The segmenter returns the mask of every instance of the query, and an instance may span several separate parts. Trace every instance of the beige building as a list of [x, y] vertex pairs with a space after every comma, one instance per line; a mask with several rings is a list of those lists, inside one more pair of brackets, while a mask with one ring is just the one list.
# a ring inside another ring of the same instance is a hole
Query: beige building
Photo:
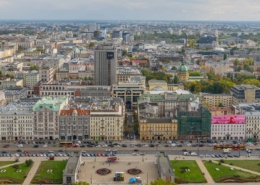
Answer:
[[39, 81], [46, 83], [53, 81], [54, 69], [51, 67], [41, 67], [39, 70]]
[[176, 119], [168, 118], [147, 118], [145, 119], [140, 119], [139, 121], [140, 139], [143, 140], [172, 140], [177, 138], [178, 136], [177, 131], [178, 126], [178, 122]]
[[26, 73], [25, 78], [25, 83], [26, 87], [33, 87], [39, 80], [39, 75], [38, 71], [34, 70], [29, 73]]
[[6, 80], [1, 82], [1, 87], [2, 89], [12, 87], [23, 87], [23, 79], [8, 79]]
[[168, 89], [167, 82], [164, 80], [150, 80], [148, 81], [149, 89], [147, 90], [153, 90], [155, 88], [160, 87], [166, 90]]
[[69, 79], [69, 71], [67, 70], [60, 70], [56, 72], [56, 80], [61, 81], [59, 80]]
[[180, 81], [187, 81], [189, 78], [189, 74], [187, 66], [183, 63], [182, 64], [178, 69], [178, 71], [177, 76]]
[[140, 70], [136, 68], [126, 67], [118, 67], [117, 74], [117, 82], [123, 82], [128, 81], [128, 79], [132, 76], [141, 76], [141, 74]]
[[232, 103], [233, 101], [233, 105], [238, 105], [240, 103], [259, 103], [260, 101], [260, 88], [253, 85], [247, 85], [243, 84], [241, 85], [234, 85], [231, 89], [231, 95], [233, 96]]
[[124, 123], [125, 113], [125, 107], [123, 102], [122, 99], [118, 98], [109, 98], [111, 99], [106, 99], [94, 101], [91, 107], [90, 114], [90, 138], [94, 140], [123, 140]]
[[208, 94], [202, 93], [200, 94], [201, 98], [201, 103], [202, 103], [207, 106], [210, 107], [216, 107], [220, 105], [220, 104], [224, 107], [231, 107], [232, 105], [232, 95], [228, 94]]
[[2, 59], [13, 56], [15, 52], [14, 48], [9, 48], [11, 49], [0, 49], [0, 59]]
[[235, 114], [235, 108], [233, 107], [209, 107], [209, 109], [211, 113], [212, 116], [217, 115], [231, 115]]

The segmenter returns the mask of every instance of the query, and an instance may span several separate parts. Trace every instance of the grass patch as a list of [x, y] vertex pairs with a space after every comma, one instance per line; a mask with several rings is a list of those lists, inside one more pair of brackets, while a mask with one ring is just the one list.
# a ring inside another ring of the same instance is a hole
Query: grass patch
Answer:
[[227, 164], [233, 164], [233, 166], [241, 167], [242, 168], [257, 172], [260, 172], [260, 160], [224, 160], [224, 163]]
[[[5, 168], [1, 169], [0, 172], [0, 183], [4, 182], [5, 183], [18, 184], [22, 184], [25, 179], [27, 176], [30, 170], [33, 165], [29, 166], [29, 167], [24, 163], [22, 164], [17, 164], [18, 168], [17, 167], [18, 171], [22, 170], [20, 171], [22, 172], [16, 172], [16, 169], [12, 166]], [[6, 172], [1, 172], [2, 170], [6, 170]]]
[[[204, 164], [210, 174], [215, 182], [255, 182], [260, 180], [260, 176], [256, 176], [256, 175], [238, 170], [234, 169], [235, 170], [232, 170], [228, 167], [221, 165], [213, 163], [208, 162], [204, 162]], [[216, 169], [217, 167], [219, 170], [218, 172]], [[226, 163], [226, 160], [225, 161]]]
[[[39, 183], [45, 184], [61, 184], [63, 179], [63, 170], [65, 169], [67, 161], [42, 161], [38, 169], [36, 174], [33, 179], [31, 183], [34, 184], [41, 184]], [[52, 170], [52, 172], [47, 172], [48, 170]]]
[[[191, 160], [185, 160], [181, 161], [171, 161], [172, 166], [175, 171], [175, 173], [177, 180], [176, 182], [179, 181], [178, 183], [199, 183], [206, 182], [206, 180], [199, 167], [196, 162], [197, 161]], [[189, 172], [182, 169], [186, 167], [190, 170]]]
[[14, 161], [0, 161], [0, 168], [2, 166], [6, 166], [7, 165], [17, 163]]

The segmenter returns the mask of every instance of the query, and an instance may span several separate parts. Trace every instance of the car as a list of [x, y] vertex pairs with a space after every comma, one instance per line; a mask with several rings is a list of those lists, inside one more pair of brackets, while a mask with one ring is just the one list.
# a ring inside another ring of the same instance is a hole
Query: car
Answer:
[[137, 156], [138, 154], [137, 153], [133, 153], [133, 156]]
[[187, 152], [187, 149], [184, 149], [181, 151], [186, 152]]
[[135, 153], [136, 152], [140, 151], [138, 149], [134, 149]]
[[21, 152], [23, 151], [19, 149], [15, 152]]
[[169, 147], [169, 145], [164, 145], [164, 147]]
[[17, 147], [22, 148], [23, 148], [23, 145], [22, 144], [18, 144]]
[[93, 147], [93, 145], [88, 144], [87, 147]]
[[180, 144], [178, 144], [177, 147], [182, 147], [182, 145]]
[[122, 144], [122, 147], [127, 147], [127, 145], [126, 144]]
[[233, 155], [234, 157], [239, 158], [241, 156], [237, 155]]
[[43, 147], [47, 147], [47, 144], [44, 144]]
[[10, 146], [8, 145], [4, 145], [3, 148], [8, 148]]
[[231, 155], [227, 155], [227, 157], [233, 158], [233, 156]]
[[138, 155], [145, 155], [145, 153], [141, 153]]
[[64, 150], [58, 150], [58, 152], [64, 152]]
[[2, 151], [2, 153], [8, 153], [6, 151]]
[[38, 148], [40, 146], [38, 145], [34, 145], [33, 148]]
[[103, 153], [102, 152], [101, 156], [105, 157], [105, 154]]
[[154, 144], [149, 144], [149, 147], [154, 147]]
[[80, 145], [81, 148], [85, 147], [85, 145]]
[[211, 155], [212, 158], [215, 158], [215, 155]]

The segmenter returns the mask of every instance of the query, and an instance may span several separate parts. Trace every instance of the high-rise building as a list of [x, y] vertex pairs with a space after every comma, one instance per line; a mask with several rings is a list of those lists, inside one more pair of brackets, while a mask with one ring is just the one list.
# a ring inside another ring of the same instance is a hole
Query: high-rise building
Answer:
[[97, 28], [96, 23], [90, 23], [89, 26], [89, 32], [93, 32], [97, 30]]
[[94, 79], [95, 85], [109, 85], [116, 84], [117, 80], [117, 49], [112, 45], [101, 45], [97, 47], [94, 53]]
[[117, 30], [113, 31], [112, 36], [114, 38], [122, 38], [122, 31], [115, 31]]

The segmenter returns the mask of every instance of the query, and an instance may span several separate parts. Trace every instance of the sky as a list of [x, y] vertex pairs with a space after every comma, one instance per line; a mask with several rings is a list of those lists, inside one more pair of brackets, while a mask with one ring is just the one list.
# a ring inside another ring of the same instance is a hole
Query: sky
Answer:
[[219, 21], [260, 21], [260, 0], [0, 0], [0, 19], [11, 20], [19, 20], [23, 19], [30, 20], [188, 20]]

